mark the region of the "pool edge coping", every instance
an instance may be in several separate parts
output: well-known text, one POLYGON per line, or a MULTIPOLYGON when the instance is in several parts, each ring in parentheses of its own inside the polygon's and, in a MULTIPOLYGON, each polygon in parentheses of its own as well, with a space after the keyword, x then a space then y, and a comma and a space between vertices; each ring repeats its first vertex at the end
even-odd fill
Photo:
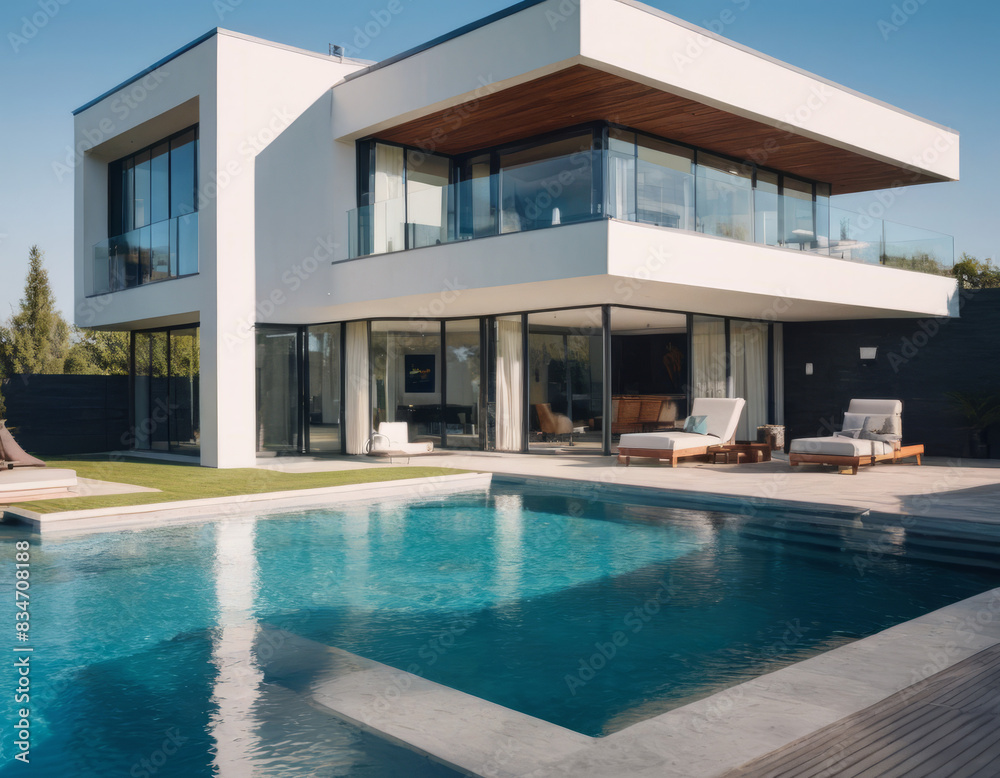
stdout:
POLYGON ((467 489, 487 488, 492 481, 492 474, 474 472, 293 490, 117 507, 56 512, 42 514, 26 509, 13 507, 3 508, 3 519, 41 535, 57 532, 95 532, 203 522, 249 515, 265 511, 288 509, 323 504, 406 497, 419 499, 467 489))
POLYGON ((938 609, 863 638, 762 675, 664 713, 637 722, 602 738, 589 736, 363 657, 367 672, 375 674, 386 689, 392 689, 396 701, 411 697, 395 719, 390 704, 378 720, 371 715, 380 692, 336 677, 310 690, 311 698, 339 718, 456 769, 480 776, 522 778, 557 776, 620 778, 621 774, 667 778, 717 778, 752 761, 795 742, 906 689, 919 687, 938 673, 987 648, 1000 644, 1000 587, 938 609), (495 725, 489 732, 477 731, 481 742, 474 745, 468 732, 439 731, 440 713, 458 702, 468 715, 495 725), (814 700, 808 694, 818 681, 826 681, 827 694, 840 697, 832 703, 814 700), (854 675, 852 661, 860 659, 872 676, 862 683, 854 675), (538 731, 540 742, 521 743, 515 739, 527 727, 538 731), (510 762, 538 759, 530 770, 504 766, 504 754, 510 762), (556 741, 564 755, 547 759, 556 741), (778 717, 778 725, 760 728, 759 722, 778 717), (954 639, 964 628, 969 634, 963 642, 954 639), (333 687, 341 686, 339 706, 333 687), (914 642, 913 632, 924 632, 914 642))
POLYGON ((541 486, 562 486, 576 484, 581 497, 598 500, 608 496, 625 497, 633 495, 660 496, 671 501, 671 507, 731 513, 746 519, 773 509, 799 514, 809 512, 808 518, 796 514, 791 520, 827 523, 842 521, 879 523, 927 532, 935 530, 957 533, 974 527, 984 531, 962 534, 963 539, 982 539, 988 535, 990 540, 1000 540, 1000 523, 974 518, 939 516, 924 512, 905 512, 858 506, 838 505, 768 496, 743 496, 717 492, 687 490, 643 484, 605 483, 555 476, 538 476, 509 473, 494 473, 493 483, 527 484, 541 486))

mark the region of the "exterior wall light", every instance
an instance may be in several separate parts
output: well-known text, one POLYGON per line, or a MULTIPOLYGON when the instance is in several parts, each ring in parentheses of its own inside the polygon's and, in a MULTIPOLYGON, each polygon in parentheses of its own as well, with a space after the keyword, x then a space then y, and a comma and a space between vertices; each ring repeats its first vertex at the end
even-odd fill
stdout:
POLYGON ((877 356, 877 347, 860 347, 860 360, 875 360, 877 356))

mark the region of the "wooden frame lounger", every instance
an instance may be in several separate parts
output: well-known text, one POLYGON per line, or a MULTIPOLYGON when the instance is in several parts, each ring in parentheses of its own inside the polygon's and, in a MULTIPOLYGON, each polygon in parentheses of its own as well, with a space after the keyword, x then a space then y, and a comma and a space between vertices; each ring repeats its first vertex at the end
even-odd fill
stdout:
POLYGON ((847 456, 801 453, 789 453, 789 464, 794 467, 800 464, 819 464, 832 465, 840 467, 851 467, 852 475, 856 475, 860 466, 874 465, 879 462, 887 462, 898 463, 910 457, 916 457, 916 462, 918 466, 922 465, 922 457, 925 453, 924 444, 916 444, 907 446, 903 446, 891 453, 877 455, 847 456))
POLYGON ((628 434, 622 435, 618 450, 618 462, 629 466, 632 457, 650 458, 669 461, 672 467, 676 467, 679 460, 685 458, 707 456, 710 448, 730 443, 734 438, 736 429, 746 401, 741 398, 698 398, 693 401, 691 416, 706 416, 707 434, 701 434, 679 431, 628 434))
POLYGON ((803 464, 820 464, 851 468, 851 474, 856 476, 859 467, 884 462, 898 463, 911 457, 916 457, 917 465, 921 465, 924 452, 923 444, 903 446, 900 442, 902 435, 902 403, 897 400, 853 399, 845 415, 842 431, 831 436, 810 438, 799 438, 792 441, 789 450, 789 464, 793 467, 803 464))

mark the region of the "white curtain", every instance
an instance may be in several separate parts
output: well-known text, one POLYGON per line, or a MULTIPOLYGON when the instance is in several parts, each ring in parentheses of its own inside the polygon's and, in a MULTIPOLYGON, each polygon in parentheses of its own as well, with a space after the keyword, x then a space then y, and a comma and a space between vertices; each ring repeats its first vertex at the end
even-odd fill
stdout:
POLYGON ((746 406, 737 430, 737 440, 756 441, 757 427, 768 423, 768 357, 767 353, 768 327, 765 323, 733 320, 730 332, 732 372, 735 396, 746 399, 746 406))
POLYGON ((692 335, 693 398, 706 397, 722 398, 727 396, 726 387, 726 350, 725 319, 713 317, 694 316, 692 335))
POLYGON ((635 157, 618 154, 612 154, 610 160, 612 181, 610 186, 612 210, 610 216, 620 219, 634 221, 636 217, 635 208, 635 157))
POLYGON ((783 324, 779 322, 773 325, 773 347, 774 397, 775 414, 773 420, 773 424, 784 425, 784 383, 783 336, 783 324))
POLYGON ((502 320, 497 321, 497 390, 496 441, 497 449, 503 451, 521 451, 522 445, 523 413, 523 378, 524 372, 522 346, 521 320, 502 320))
POLYGON ((366 444, 371 432, 371 419, 369 393, 369 358, 368 327, 366 322, 351 322, 346 325, 346 358, 347 372, 345 384, 346 398, 346 449, 348 454, 363 454, 366 444))
POLYGON ((375 185, 373 212, 374 232, 374 253, 398 251, 405 249, 404 234, 405 208, 404 193, 404 150, 400 147, 378 144, 376 148, 375 185))

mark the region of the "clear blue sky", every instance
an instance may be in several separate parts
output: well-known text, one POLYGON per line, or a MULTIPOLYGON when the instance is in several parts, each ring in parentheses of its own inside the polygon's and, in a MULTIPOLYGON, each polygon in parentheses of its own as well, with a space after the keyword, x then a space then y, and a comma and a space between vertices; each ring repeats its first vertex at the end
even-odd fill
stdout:
MULTIPOLYGON (((0 318, 5 320, 22 293, 28 248, 35 242, 44 250, 58 305, 72 319, 73 184, 70 175, 60 181, 53 168, 72 143, 72 110, 216 26, 324 53, 329 43, 351 43, 355 31, 390 0, 315 1, 308 0, 175 0, 153 3, 118 0, 5 0, 0 11, 0 318), (24 17, 47 21, 39 30, 24 29, 24 17)), ((891 208, 886 219, 955 235, 957 254, 965 251, 981 258, 1000 256, 1000 232, 996 173, 1000 170, 1000 45, 1000 4, 992 0, 837 0, 654 0, 649 4, 696 24, 710 27, 728 8, 734 15, 722 34, 762 52, 961 132, 962 182, 911 187, 891 208), (879 20, 891 21, 894 6, 916 10, 898 30, 880 31, 879 20)), ((402 0, 403 12, 357 56, 380 60, 512 4, 508 1, 402 0)), ((871 201, 871 194, 839 198, 839 206, 858 210, 871 201)))

